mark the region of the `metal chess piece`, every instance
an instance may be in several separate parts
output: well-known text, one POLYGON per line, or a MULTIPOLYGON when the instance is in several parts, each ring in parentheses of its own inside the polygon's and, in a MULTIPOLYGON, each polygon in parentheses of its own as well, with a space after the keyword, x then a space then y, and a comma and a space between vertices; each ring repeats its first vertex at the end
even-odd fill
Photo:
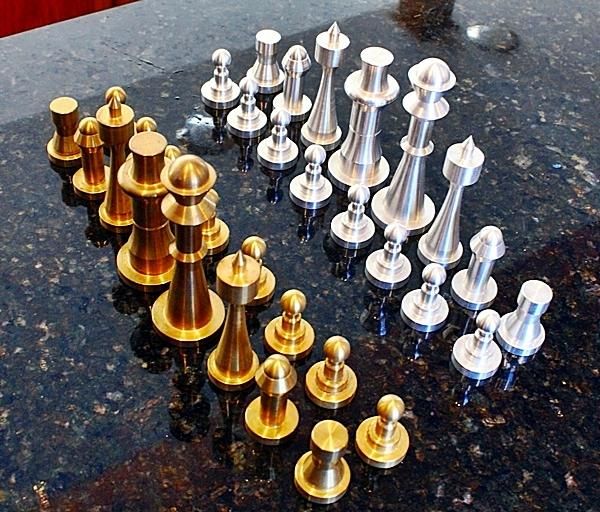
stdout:
POLYGON ((402 254, 402 244, 407 240, 408 232, 398 223, 393 223, 388 225, 385 230, 384 235, 386 242, 383 248, 372 253, 368 256, 365 266, 365 274, 368 280, 376 287, 389 290, 398 288, 405 284, 411 273, 411 266, 410 262, 406 256, 402 254))
POLYGON ((290 199, 293 203, 302 208, 314 210, 324 207, 329 203, 332 193, 332 186, 328 179, 322 176, 322 165, 326 159, 326 152, 320 145, 311 145, 305 151, 304 156, 307 163, 305 168, 305 172, 293 178, 290 183, 289 188, 290 199))
POLYGON ((240 93, 240 88, 229 77, 229 73, 228 68, 231 64, 231 53, 225 49, 218 49, 213 52, 211 59, 212 63, 215 67, 212 78, 201 86, 201 95, 203 103, 210 108, 223 110, 231 108, 238 104, 240 93))
POLYGON ((422 273, 423 283, 420 289, 413 290, 405 295, 401 304, 401 315, 403 320, 412 328, 421 332, 431 332, 440 328, 445 322, 449 312, 449 308, 447 302, 439 293, 441 285, 446 281, 446 272, 442 266, 435 263, 431 263, 425 267, 422 273))
POLYGON ((502 354, 500 349, 493 340, 494 334, 500 325, 500 315, 495 311, 490 309, 480 312, 476 319, 477 328, 474 334, 463 335, 453 344, 451 360, 453 365, 460 373, 469 378, 480 381, 490 378, 496 373, 502 361, 502 354))
POLYGON ((182 151, 181 150, 178 146, 172 145, 170 145, 170 144, 166 146, 165 151, 165 158, 170 159, 168 160, 173 160, 182 155, 182 151))
POLYGON ((153 132, 157 132, 158 128, 156 121, 152 117, 144 116, 137 120, 135 124, 135 132, 138 133, 149 131, 153 132))
POLYGON ((51 101, 49 108, 51 115, 52 121, 55 126, 55 131, 51 139, 47 144, 47 153, 49 161, 53 164, 60 167, 78 167, 81 163, 81 155, 79 146, 75 142, 74 137, 79 121, 79 116, 78 103, 74 98, 68 97, 58 97, 51 101))
POLYGON ((443 174, 449 182, 449 188, 443 204, 436 218, 428 232, 419 239, 417 255, 423 263, 435 262, 447 268, 453 268, 459 261, 464 250, 460 241, 460 214, 462 198, 464 187, 472 185, 478 181, 485 158, 483 152, 475 146, 472 135, 463 142, 450 146, 447 151, 443 169, 443 174))
POLYGON ((221 219, 217 217, 217 207, 220 201, 220 197, 215 189, 211 189, 204 198, 212 203, 213 211, 213 215, 209 217, 207 221, 201 225, 203 244, 206 249, 206 256, 212 256, 218 254, 225 250, 229 244, 230 230, 226 223, 221 219))
POLYGON ((252 78, 244 77, 240 82, 241 97, 239 106, 232 110, 227 116, 227 129, 231 134, 243 139, 252 139, 262 134, 267 125, 267 117, 256 105, 255 95, 258 88, 256 83, 252 78))
POLYGON ((104 154, 103 149, 104 145, 99 135, 99 127, 95 118, 91 117, 86 117, 80 123, 74 137, 75 142, 79 146, 81 154, 81 163, 82 167, 73 175, 73 186, 76 195, 88 200, 98 199, 103 197, 107 189, 109 173, 109 168, 104 165, 104 154))
POLYGON ((348 76, 344 85, 346 93, 353 101, 348 134, 340 149, 331 156, 328 166, 330 178, 334 185, 344 189, 356 184, 366 185, 370 188, 380 186, 389 175, 389 164, 383 156, 379 138, 381 113, 383 108, 395 100, 399 92, 399 86, 395 79, 388 75, 388 68, 394 60, 393 54, 384 48, 370 47, 361 51, 362 68, 348 76))
POLYGON ((287 127, 290 122, 290 115, 287 111, 275 109, 271 115, 271 123, 273 127, 271 133, 271 137, 266 138, 260 142, 257 149, 258 159, 261 165, 268 169, 276 171, 288 169, 294 166, 298 159, 298 147, 287 135, 287 127))
POLYGON ((300 45, 294 45, 285 53, 282 63, 285 73, 284 87, 283 92, 277 95, 273 100, 273 108, 286 110, 291 115, 291 122, 302 121, 307 118, 312 106, 312 102, 307 96, 303 94, 303 76, 307 73, 311 66, 311 60, 305 48, 300 45))
POLYGON ((263 260, 267 250, 267 246, 264 240, 257 236, 250 236, 243 241, 241 248, 242 252, 256 260, 260 266, 260 278, 258 284, 258 290, 256 295, 252 301, 247 306, 257 306, 265 304, 271 300, 274 294, 276 283, 276 279, 272 271, 263 264, 263 260))
POLYGON ((435 207, 432 201, 425 193, 425 165, 426 157, 433 152, 434 147, 431 141, 431 135, 435 121, 445 117, 449 110, 449 105, 441 95, 455 85, 456 79, 446 63, 438 58, 427 58, 409 69, 408 76, 414 90, 405 96, 402 107, 411 115, 408 133, 400 142, 404 153, 389 186, 377 192, 373 198, 371 206, 375 222, 382 227, 392 222, 398 222, 409 231, 409 236, 422 233, 432 222, 435 212, 435 207))
POLYGON ((512 354, 520 356, 529 356, 536 353, 541 347, 545 340, 545 330, 539 318, 545 313, 553 297, 552 289, 544 282, 537 280, 529 280, 522 284, 518 297, 516 310, 503 316, 500 321, 500 325, 496 333, 496 339, 502 348, 512 354))
POLYGON ((322 74, 319 87, 309 119, 301 128, 301 140, 304 145, 319 144, 327 151, 335 149, 341 141, 342 132, 337 122, 337 115, 335 99, 335 91, 333 80, 336 69, 341 65, 345 51, 350 44, 350 40, 345 34, 341 33, 338 25, 335 21, 328 30, 319 34, 316 39, 314 59, 322 66, 322 74))
POLYGON ((375 233, 375 226, 373 222, 365 213, 365 205, 368 201, 370 196, 369 190, 366 186, 360 185, 354 185, 349 189, 348 194, 349 205, 346 212, 339 213, 331 220, 330 234, 332 239, 339 245, 348 249, 359 249, 367 246, 370 244, 375 233))
POLYGON ((405 405, 402 399, 396 395, 389 394, 380 398, 377 404, 377 415, 366 419, 359 426, 356 432, 355 448, 357 452, 363 461, 369 465, 378 468, 392 468, 404 460, 409 447, 409 436, 407 430, 399 421, 405 410, 405 405))
POLYGON ((247 72, 247 76, 255 80, 257 84, 259 93, 264 94, 270 94, 278 92, 283 88, 284 74, 277 62, 277 58, 278 46, 281 39, 281 35, 277 31, 269 29, 265 29, 259 31, 256 35, 256 41, 255 46, 257 58, 253 66, 247 72))
POLYGON ((494 226, 485 226, 470 241, 472 255, 467 269, 462 270, 453 276, 451 290, 452 296, 456 303, 469 310, 479 310, 488 307, 494 300, 497 294, 497 284, 491 275, 495 262, 505 254, 505 246, 501 230, 494 226))

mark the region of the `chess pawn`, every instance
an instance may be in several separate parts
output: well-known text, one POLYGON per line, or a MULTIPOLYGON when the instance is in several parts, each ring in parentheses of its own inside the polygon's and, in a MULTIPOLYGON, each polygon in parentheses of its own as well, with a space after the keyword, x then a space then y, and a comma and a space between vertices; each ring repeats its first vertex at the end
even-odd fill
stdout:
POLYGON ((295 165, 298 159, 298 147, 287 135, 287 127, 290 122, 290 115, 287 111, 275 109, 271 115, 271 123, 273 127, 271 133, 271 137, 266 138, 260 142, 257 149, 258 159, 261 165, 271 170, 278 171, 289 169, 295 165))
POLYGON ((297 375, 295 370, 284 356, 276 354, 268 357, 258 369, 255 376, 256 383, 260 390, 260 396, 254 399, 247 407, 245 413, 245 425, 249 435, 259 442, 266 445, 278 445, 294 433, 299 423, 299 415, 296 405, 286 397, 297 383, 297 375))
POLYGON ((224 300, 229 303, 224 328, 216 349, 210 354, 207 362, 208 376, 213 384, 224 391, 235 391, 240 390, 251 385, 259 364, 258 356, 252 349, 246 323, 245 305, 251 302, 256 295, 260 276, 260 265, 252 258, 243 254, 241 250, 234 254, 227 256, 220 261, 217 267, 217 291, 224 300))
POLYGON ((294 482, 297 490, 308 501, 320 504, 331 504, 341 499, 348 489, 351 477, 350 469, 343 456, 349 441, 348 430, 340 423, 333 420, 324 420, 314 426, 311 433, 310 450, 300 457, 295 467, 294 474, 294 482))
POLYGON ((240 88, 229 77, 229 73, 228 68, 231 64, 231 53, 225 49, 216 49, 211 56, 212 63, 215 67, 212 78, 201 86, 201 95, 203 103, 210 108, 223 110, 231 108, 238 104, 240 93, 240 88))
POLYGON ((456 303, 469 310, 479 310, 488 307, 494 300, 497 294, 497 284, 491 275, 495 262, 505 254, 505 246, 500 229, 494 226, 485 226, 470 241, 472 255, 467 269, 462 270, 453 276, 451 288, 452 296, 456 303))
POLYGON ((382 289, 390 290, 398 288, 405 284, 411 273, 411 264, 407 257, 402 254, 402 244, 407 240, 408 232, 399 223, 392 223, 385 228, 384 235, 386 242, 383 248, 372 253, 368 256, 365 266, 365 274, 368 280, 375 286, 382 289))
POLYGON ((206 253, 209 257, 220 253, 226 249, 229 243, 230 231, 226 223, 221 219, 217 217, 217 207, 220 201, 220 197, 215 189, 211 189, 205 196, 205 200, 211 202, 212 206, 211 210, 214 212, 201 227, 203 240, 203 244, 206 249, 206 253))
POLYGON ((329 203, 332 193, 332 186, 328 179, 322 176, 322 165, 326 159, 326 151, 320 146, 315 144, 308 147, 305 152, 304 156, 307 163, 305 168, 305 172, 293 178, 289 186, 289 192, 291 201, 298 206, 306 209, 315 210, 324 207, 329 203))
POLYGON ((292 361, 306 357, 312 349, 314 342, 314 331, 312 327, 306 320, 302 318, 302 314, 306 307, 306 297, 300 290, 292 289, 285 292, 281 297, 280 303, 282 310, 282 314, 269 322, 265 328, 264 337, 265 346, 269 351, 282 354, 292 361))
POLYGON ((137 120, 135 124, 135 132, 138 133, 151 131, 152 132, 157 132, 158 129, 156 121, 152 117, 144 116, 137 120))
POLYGON ((463 335, 453 345, 451 360, 454 367, 462 374, 471 379, 480 381, 492 377, 498 369, 502 361, 502 355, 500 349, 493 340, 494 334, 499 327, 500 317, 496 311, 490 309, 480 312, 476 319, 477 328, 474 334, 463 335))
POLYGON ((131 197, 133 202, 133 229, 128 241, 119 250, 116 263, 119 275, 125 283, 141 291, 148 292, 159 289, 171 281, 175 266, 175 261, 169 251, 169 246, 173 238, 168 221, 161 211, 161 203, 167 192, 167 188, 161 182, 161 173, 166 164, 171 162, 163 157, 167 142, 163 135, 152 131, 138 132, 129 141, 130 154, 119 170, 118 176, 119 184, 125 193, 131 197))
POLYGON ((172 343, 184 346, 203 341, 209 341, 222 326, 225 315, 223 302, 216 293, 208 289, 202 262, 206 250, 203 245, 202 226, 213 214, 213 203, 204 197, 216 182, 216 171, 211 165, 195 155, 183 155, 169 162, 161 172, 161 181, 170 193, 165 196, 161 205, 162 214, 169 220, 176 240, 171 246, 171 254, 175 260, 175 268, 169 290, 160 295, 152 307, 152 319, 156 332, 172 343))
POLYGON ((260 267, 260 276, 257 293, 253 300, 247 306, 257 306, 265 304, 271 300, 274 294, 276 283, 276 279, 273 273, 270 269, 263 265, 263 259, 267 250, 267 246, 264 240, 257 236, 250 236, 243 241, 241 249, 244 254, 251 257, 259 263, 260 267))
POLYGON ((127 95, 125 90, 120 86, 112 86, 105 90, 104 100, 105 104, 109 103, 113 96, 117 96, 121 104, 127 104, 127 95))
POLYGON ((447 302, 439 293, 441 285, 446 281, 446 272, 442 266, 435 263, 431 263, 425 267, 422 273, 423 284, 420 289, 413 290, 405 295, 401 304, 401 315, 404 321, 412 328, 421 332, 431 332, 437 330, 444 324, 449 312, 449 308, 447 302))
POLYGON ((305 382, 305 390, 310 400, 319 406, 328 409, 338 409, 350 403, 354 397, 357 389, 357 379, 354 371, 344 363, 349 356, 351 351, 349 342, 341 336, 332 336, 325 343, 323 347, 325 359, 313 365, 307 372, 305 382))
POLYGON ((375 227, 373 222, 365 213, 365 208, 370 196, 369 190, 366 186, 360 185, 353 185, 348 192, 348 196, 349 204, 346 212, 339 213, 331 220, 330 234, 332 239, 339 245, 348 249, 359 249, 368 246, 371 242, 375 233, 375 227))
POLYGON ((395 79, 388 75, 388 69, 394 60, 393 53, 383 48, 371 47, 364 49, 361 53, 362 68, 348 76, 344 85, 345 92, 352 101, 348 134, 340 149, 331 156, 328 165, 329 176, 334 185, 344 190, 355 184, 361 184, 371 188, 380 186, 389 175, 389 164, 383 156, 379 138, 381 113, 383 108, 395 100, 399 92, 399 86, 395 79))
POLYGON ((450 146, 447 151, 443 169, 443 174, 449 182, 449 188, 443 204, 436 218, 428 232, 419 239, 417 255, 424 264, 435 262, 447 268, 453 268, 459 261, 464 250, 460 241, 460 214, 462 198, 464 187, 472 185, 478 181, 484 161, 484 154, 474 143, 471 136, 463 142, 450 146))
POLYGON ((107 190, 107 185, 109 173, 109 168, 104 163, 103 143, 99 135, 99 128, 96 119, 92 117, 86 117, 79 123, 79 127, 75 134, 74 139, 80 149, 81 155, 81 163, 82 167, 73 175, 73 185, 75 194, 85 199, 91 200, 101 198, 107 190))
POLYGON ((516 310, 503 316, 500 321, 500 325, 496 333, 496 339, 502 348, 512 354, 520 356, 529 356, 538 352, 545 340, 545 330, 540 321, 541 316, 546 312, 553 297, 552 289, 544 282, 537 280, 529 280, 522 284, 518 297, 516 310))
POLYGON ((342 132, 337 123, 337 115, 335 99, 335 89, 333 81, 335 71, 341 65, 345 51, 350 44, 350 40, 345 34, 341 33, 338 25, 335 21, 328 30, 319 34, 316 39, 314 59, 322 66, 322 75, 318 91, 315 100, 314 107, 307 122, 301 128, 301 140, 304 145, 319 144, 327 151, 335 149, 341 141, 342 132))
POLYGON ((285 73, 284 87, 283 92, 277 95, 273 101, 273 108, 286 110, 290 115, 292 123, 305 120, 307 118, 312 106, 312 102, 307 96, 303 94, 303 76, 307 73, 311 66, 311 60, 305 48, 300 45, 293 45, 284 56, 282 63, 285 73))
POLYGON ((256 82, 252 78, 244 77, 240 82, 241 97, 239 106, 232 110, 227 116, 227 129, 231 134, 243 139, 251 139, 257 137, 262 134, 267 125, 267 117, 256 105, 255 95, 258 88, 256 82))
POLYGON ((264 29, 257 32, 255 46, 257 58, 253 66, 247 72, 247 76, 256 81, 258 88, 257 92, 264 94, 270 94, 278 92, 283 88, 284 74, 277 62, 277 58, 278 46, 281 39, 281 35, 277 31, 269 29, 264 29))
POLYGON ((68 97, 58 97, 51 101, 49 107, 52 121, 55 126, 55 131, 51 139, 47 144, 47 153, 49 161, 56 166, 68 168, 80 166, 81 160, 81 155, 79 146, 75 143, 74 136, 77 130, 79 119, 78 103, 74 98, 68 97))
POLYGON ((404 460, 409 447, 409 436, 407 430, 399 421, 406 409, 403 400, 396 395, 389 394, 381 397, 377 404, 377 416, 370 417, 361 422, 356 432, 355 448, 357 452, 363 461, 369 465, 378 468, 390 468, 394 467, 404 460))
POLYGON ((181 149, 178 147, 174 145, 167 145, 165 149, 165 158, 170 160, 174 160, 178 157, 182 155, 181 149))
POLYGON ((392 222, 399 222, 412 235, 422 233, 432 222, 435 212, 435 207, 432 201, 425 193, 425 165, 426 157, 433 152, 434 147, 431 138, 434 123, 448 114, 449 106, 442 94, 454 86, 456 79, 446 63, 438 58, 428 58, 411 67, 408 73, 413 89, 403 100, 403 107, 411 116, 408 133, 401 141, 401 146, 404 152, 401 160, 389 186, 377 192, 372 200, 372 213, 375 221, 381 228, 392 222))
POLYGON ((99 108, 96 115, 100 130, 100 137, 109 150, 110 154, 110 169, 108 187, 104 200, 99 209, 100 222, 104 228, 117 233, 129 230, 133 222, 132 205, 131 199, 119 186, 117 175, 120 167, 124 164, 128 153, 128 143, 134 132, 134 111, 120 100, 125 95, 120 88, 113 88, 110 96, 107 90, 108 103, 99 108))

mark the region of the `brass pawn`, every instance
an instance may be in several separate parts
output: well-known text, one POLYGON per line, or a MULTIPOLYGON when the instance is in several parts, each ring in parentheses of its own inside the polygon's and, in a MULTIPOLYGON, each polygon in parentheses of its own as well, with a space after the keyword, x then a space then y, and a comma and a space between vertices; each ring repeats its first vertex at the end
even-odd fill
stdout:
POLYGON ((307 372, 305 382, 305 390, 310 400, 319 406, 328 409, 338 409, 350 403, 354 397, 357 389, 357 379, 353 370, 345 364, 345 360, 349 357, 351 349, 348 340, 341 336, 332 336, 324 343, 323 350, 326 360, 315 363, 307 372))
POLYGON ((257 306, 262 305, 270 301, 273 297, 276 285, 276 279, 272 271, 263 264, 263 259, 267 250, 266 242, 261 238, 257 236, 250 236, 243 241, 241 249, 247 255, 255 259, 261 267, 261 274, 259 282, 258 292, 256 296, 249 306, 257 306))
POLYGON ((300 494, 309 501, 320 504, 331 504, 341 499, 348 489, 351 477, 350 469, 343 455, 348 443, 349 438, 347 429, 339 422, 332 420, 324 420, 314 426, 311 433, 310 451, 301 456, 296 464, 294 474, 294 483, 300 494))
POLYGON ((399 421, 405 410, 404 401, 399 397, 390 393, 380 398, 377 404, 377 415, 366 419, 358 426, 355 443, 357 452, 364 462, 374 467, 381 468, 390 468, 396 466, 405 458, 409 445, 409 435, 405 428, 399 421))
POLYGON ((173 160, 182 155, 182 152, 180 148, 174 145, 169 144, 165 149, 165 158, 172 160, 173 160))
POLYGON ((153 118, 148 116, 144 116, 137 120, 135 124, 136 133, 147 132, 149 131, 154 132, 158 131, 157 123, 153 118))
POLYGON ((108 104, 113 96, 117 95, 121 104, 127 104, 127 95, 125 90, 120 86, 111 86, 105 91, 104 100, 105 104, 108 104))
POLYGON ((285 292, 281 297, 280 304, 282 308, 282 314, 269 322, 265 329, 264 336, 265 345, 269 351, 283 354, 291 361, 303 358, 309 354, 314 344, 314 331, 311 325, 301 317, 306 305, 306 297, 300 290, 292 289, 285 292))
POLYGON ((202 230, 203 242, 207 250, 207 256, 218 254, 226 249, 228 245, 230 233, 229 228, 225 222, 217 217, 217 208, 221 198, 215 189, 211 189, 206 195, 206 199, 212 203, 214 207, 214 213, 202 226, 202 230))
POLYGON ((55 126, 55 131, 51 139, 47 144, 47 155, 51 163, 57 166, 66 168, 79 166, 81 162, 81 154, 79 146, 75 143, 74 136, 78 126, 79 118, 78 103, 74 98, 68 97, 58 97, 51 101, 49 107, 52 121, 55 126))
POLYGON ((299 413, 294 403, 286 397, 297 383, 297 375, 295 370, 284 356, 276 354, 269 356, 256 372, 255 380, 260 390, 260 396, 254 399, 248 406, 245 412, 245 425, 249 434, 260 443, 268 445, 277 445, 293 434, 299 423, 299 413))
POLYGON ((104 163, 103 143, 99 135, 99 127, 95 118, 91 117, 86 117, 79 123, 79 127, 75 134, 74 139, 81 152, 81 168, 77 170, 72 179, 74 190, 77 195, 90 200, 102 197, 107 189, 109 173, 109 168, 104 163))

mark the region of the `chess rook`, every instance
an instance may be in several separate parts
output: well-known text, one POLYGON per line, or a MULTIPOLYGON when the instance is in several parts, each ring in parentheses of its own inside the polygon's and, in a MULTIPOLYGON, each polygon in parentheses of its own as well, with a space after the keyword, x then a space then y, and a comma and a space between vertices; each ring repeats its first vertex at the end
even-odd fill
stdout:
POLYGON ((403 299, 401 305, 401 315, 403 320, 412 328, 421 332, 432 332, 440 328, 445 322, 449 312, 449 308, 447 302, 440 294, 440 288, 446 279, 446 273, 444 267, 435 263, 431 263, 425 267, 422 273, 423 284, 420 289, 414 290, 406 294, 403 299))
POLYGON ((349 189, 348 194, 349 205, 346 212, 339 213, 332 219, 330 229, 330 236, 337 244, 347 249, 359 249, 368 246, 371 242, 375 233, 375 226, 373 222, 365 213, 365 208, 370 196, 369 190, 366 186, 358 185, 354 185, 349 189))
POLYGON ((298 147, 288 136, 287 126, 290 124, 290 115, 286 110, 274 109, 271 115, 271 123, 273 126, 271 136, 266 138, 260 142, 257 149, 258 159, 261 165, 270 170, 277 171, 288 169, 294 166, 298 159, 298 147))
POLYGON ((240 88, 229 77, 229 72, 228 68, 231 64, 231 53, 225 49, 216 49, 211 56, 212 63, 215 67, 212 78, 201 86, 201 95, 203 103, 208 107, 215 109, 223 110, 231 108, 238 104, 240 93, 240 88))
POLYGON ((403 243, 407 240, 408 234, 406 230, 399 223, 394 223, 387 226, 385 230, 384 235, 386 242, 383 248, 372 253, 368 256, 365 265, 365 274, 368 280, 376 287, 389 290, 398 288, 405 284, 411 273, 411 264, 407 257, 401 253, 403 243))
POLYGON ((290 114, 291 122, 303 121, 309 114, 312 104, 311 100, 303 93, 303 76, 307 73, 311 66, 311 60, 305 48, 300 45, 294 45, 285 53, 282 63, 285 73, 284 87, 283 92, 277 95, 273 101, 273 109, 284 109, 290 114))
POLYGON ((256 41, 255 46, 257 57, 255 63, 247 72, 247 76, 255 80, 258 88, 257 92, 261 94, 271 94, 281 91, 283 87, 284 77, 284 73, 279 66, 277 59, 278 48, 281 36, 277 31, 269 29, 265 29, 259 31, 256 35, 256 41))
POLYGON ((230 232, 229 228, 223 220, 217 217, 217 207, 220 201, 220 197, 215 189, 211 189, 205 196, 205 200, 213 204, 211 209, 215 212, 202 224, 201 229, 203 240, 203 244, 206 249, 206 255, 212 256, 223 252, 227 247, 229 242, 230 232))
POLYGON ((259 306, 265 304, 271 300, 274 294, 276 283, 276 279, 272 271, 263 264, 263 259, 267 251, 267 246, 264 240, 257 236, 250 236, 243 241, 241 249, 243 253, 255 259, 260 264, 260 276, 257 293, 253 300, 247 306, 259 306))
POLYGON ((231 134, 243 139, 252 139, 262 134, 267 125, 267 117, 256 105, 255 95, 257 91, 257 86, 256 81, 248 77, 244 77, 240 82, 241 97, 239 106, 232 110, 227 116, 227 129, 231 134))
POLYGON ((103 151, 104 145, 99 135, 99 128, 96 119, 92 117, 86 117, 80 123, 74 137, 75 142, 79 146, 81 154, 81 163, 82 167, 73 175, 73 185, 75 193, 82 198, 91 200, 95 199, 99 199, 103 197, 107 189, 109 173, 109 168, 104 165, 104 155, 103 151))
POLYGON ((289 192, 291 201, 299 207, 311 210, 315 210, 324 207, 329 203, 332 193, 332 186, 328 179, 322 176, 322 165, 325 161, 326 157, 326 152, 320 145, 311 145, 306 150, 304 156, 307 163, 305 168, 305 172, 293 178, 289 186, 289 192))
POLYGON ((81 155, 79 147, 74 140, 74 136, 78 126, 79 118, 78 102, 74 98, 68 97, 58 97, 51 101, 49 107, 52 121, 55 127, 55 131, 51 139, 47 144, 47 153, 49 161, 56 166, 69 168, 79 166, 81 162, 81 155))

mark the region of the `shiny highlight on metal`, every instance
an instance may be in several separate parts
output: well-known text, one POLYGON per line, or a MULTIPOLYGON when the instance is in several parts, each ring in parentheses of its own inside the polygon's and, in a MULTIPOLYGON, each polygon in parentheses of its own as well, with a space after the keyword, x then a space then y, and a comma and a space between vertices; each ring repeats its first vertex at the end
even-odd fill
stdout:
POLYGON ((442 327, 448 316, 449 310, 447 302, 440 294, 440 288, 446 280, 446 272, 443 266, 436 263, 431 263, 424 268, 422 275, 423 283, 420 289, 413 290, 405 295, 401 304, 401 315, 403 320, 412 328, 421 332, 432 332, 442 327))
POLYGON ((81 163, 82 167, 75 172, 72 179, 75 193, 79 196, 90 200, 102 198, 107 189, 109 173, 109 168, 104 165, 104 160, 103 143, 99 135, 99 128, 96 119, 92 117, 85 117, 79 124, 79 126, 74 136, 75 143, 79 146, 81 153, 81 163))
POLYGON ((311 210, 315 210, 323 207, 327 205, 331 198, 333 188, 329 180, 322 175, 322 165, 326 159, 326 152, 321 146, 313 144, 306 149, 304 156, 307 163, 305 168, 305 172, 293 178, 290 183, 289 188, 290 200, 299 207, 311 210))
POLYGON ((294 45, 285 53, 282 63, 285 74, 284 88, 282 93, 278 94, 273 100, 273 108, 286 110, 290 114, 291 122, 303 121, 307 118, 312 106, 312 102, 307 96, 303 94, 303 76, 307 73, 311 66, 311 60, 305 48, 300 45, 294 45))
POLYGON ((258 89, 256 82, 252 78, 244 77, 240 82, 241 97, 239 106, 232 110, 227 116, 227 129, 231 134, 244 139, 251 139, 257 137, 262 134, 267 126, 267 117, 256 105, 255 95, 258 89))
POLYGON ((271 123, 273 127, 271 133, 271 137, 267 137, 259 143, 257 150, 258 161, 265 167, 271 170, 278 171, 288 169, 294 166, 298 159, 298 146, 288 136, 288 132, 287 127, 290 122, 290 115, 286 110, 278 109, 274 109, 271 115, 271 123))
POLYGON ((265 304, 271 300, 274 294, 276 284, 276 280, 275 276, 271 270, 262 263, 267 250, 267 244, 263 239, 257 236, 249 236, 243 242, 241 248, 242 252, 256 260, 260 266, 260 278, 258 284, 258 290, 256 295, 252 301, 247 306, 257 306, 265 304))
POLYGON ((368 202, 370 195, 369 189, 365 186, 361 185, 354 185, 349 189, 348 194, 349 205, 346 212, 342 212, 338 214, 332 219, 330 229, 330 236, 337 244, 345 248, 352 249, 358 249, 368 246, 371 242, 375 233, 375 226, 373 222, 365 213, 365 206, 368 202))
POLYGON ((284 73, 279 66, 277 59, 278 46, 282 36, 276 31, 271 29, 264 29, 257 32, 255 46, 257 58, 253 66, 247 72, 247 76, 255 80, 257 84, 259 93, 264 94, 271 94, 281 91, 283 87, 284 77, 284 73))
POLYGON ((138 133, 150 131, 151 132, 157 132, 158 128, 156 121, 151 117, 145 116, 138 119, 135 124, 135 132, 138 133))
POLYGON ((387 226, 384 232, 386 242, 383 248, 373 252, 368 257, 365 264, 365 274, 368 280, 375 286, 379 288, 389 290, 396 289, 404 285, 410 276, 412 268, 409 259, 402 252, 402 245, 408 238, 408 231, 398 223, 392 223, 387 226))
POLYGON ((225 49, 218 49, 213 52, 211 59, 212 63, 215 67, 212 78, 201 86, 201 95, 203 103, 210 108, 219 109, 223 110, 234 107, 238 103, 240 95, 240 88, 229 77, 229 72, 228 68, 231 64, 231 55, 229 51, 225 49))
POLYGON ((203 240, 203 245, 206 249, 206 255, 211 256, 221 253, 227 248, 230 236, 230 230, 226 223, 221 219, 217 217, 217 208, 221 198, 215 189, 211 189, 205 196, 205 200, 211 202, 213 207, 214 213, 206 222, 202 224, 201 228, 203 240))
POLYGON ((50 102, 49 107, 52 121, 55 127, 55 131, 46 148, 49 161, 56 166, 67 168, 81 166, 81 155, 79 147, 74 140, 74 136, 78 126, 79 118, 78 102, 74 98, 68 97, 58 97, 50 102))

